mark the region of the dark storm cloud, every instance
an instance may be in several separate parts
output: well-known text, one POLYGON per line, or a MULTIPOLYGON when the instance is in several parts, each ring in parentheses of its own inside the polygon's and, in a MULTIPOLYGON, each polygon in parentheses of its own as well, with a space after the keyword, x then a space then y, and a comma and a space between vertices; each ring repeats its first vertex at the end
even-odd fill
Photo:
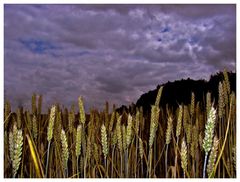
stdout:
POLYGON ((49 105, 57 101, 68 107, 74 102, 76 102, 79 95, 83 95, 87 108, 103 106, 106 100, 119 105, 134 102, 143 93, 155 88, 157 84, 189 77, 196 79, 203 78, 208 79, 210 75, 225 68, 235 71, 236 61, 236 10, 235 5, 4 5, 4 80, 5 98, 10 100, 14 106, 21 105, 30 106, 31 94, 34 92, 44 94, 44 104, 49 105))

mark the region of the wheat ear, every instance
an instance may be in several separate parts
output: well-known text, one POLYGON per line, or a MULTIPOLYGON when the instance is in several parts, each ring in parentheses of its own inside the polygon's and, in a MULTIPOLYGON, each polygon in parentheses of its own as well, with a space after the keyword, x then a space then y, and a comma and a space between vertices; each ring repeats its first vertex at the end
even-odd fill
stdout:
POLYGON ((48 142, 47 157, 46 166, 45 173, 45 177, 47 177, 48 172, 49 158, 49 154, 50 150, 51 142, 53 136, 54 120, 55 122, 56 112, 56 106, 52 106, 50 113, 49 126, 48 124, 47 137, 48 142))
POLYGON ((76 137, 76 144, 75 151, 77 158, 80 156, 81 152, 81 140, 82 130, 82 126, 80 123, 77 128, 76 137))
POLYGON ((126 141, 127 147, 130 145, 132 137, 132 117, 129 113, 128 118, 127 132, 126 141))
POLYGON ((187 146, 185 141, 183 138, 181 146, 181 154, 180 152, 181 160, 181 166, 183 170, 184 174, 184 178, 185 178, 185 174, 187 170, 187 146))
POLYGON ((14 124, 13 129, 13 131, 9 133, 9 142, 10 158, 12 162, 12 168, 13 178, 15 178, 20 164, 22 152, 23 140, 22 131, 20 128, 18 131, 16 124, 14 124))
POLYGON ((83 100, 81 96, 78 98, 79 109, 80 117, 79 119, 80 121, 83 125, 84 126, 86 120, 84 107, 83 102, 83 100))
POLYGON ((195 110, 195 96, 194 92, 192 92, 191 99, 191 103, 190 112, 192 118, 195 110))
POLYGON ((161 97, 163 89, 163 86, 161 86, 158 91, 155 103, 155 105, 159 107, 161 97))
POLYGON ((225 68, 223 73, 224 75, 224 80, 226 84, 226 89, 228 94, 230 94, 231 90, 230 89, 230 83, 227 70, 225 68))
POLYGON ((155 138, 156 132, 158 127, 158 123, 159 115, 160 110, 158 106, 153 105, 151 109, 151 114, 150 129, 149 145, 150 150, 151 149, 155 138))
POLYGON ((208 162, 207 169, 208 176, 210 176, 213 171, 213 170, 215 166, 215 162, 217 157, 218 147, 219 141, 217 137, 218 136, 215 136, 213 141, 213 145, 211 151, 208 162))
MULTIPOLYGON (((179 137, 181 133, 182 123, 183 113, 183 109, 182 105, 179 105, 178 117, 177 121, 176 134, 177 140, 176 144, 177 146, 175 150, 175 168, 177 167, 178 155, 178 154, 177 150, 179 141, 179 137)), ((174 175, 175 175, 176 178, 176 170, 174 175)))
POLYGON ((208 114, 211 108, 211 93, 209 92, 207 92, 206 99, 206 111, 208 114))
POLYGON ((68 175, 68 170, 67 172, 68 166, 68 161, 69 155, 68 146, 66 134, 64 130, 62 129, 61 133, 61 137, 62 151, 62 159, 63 167, 65 171, 65 177, 69 176, 68 175))
POLYGON ((225 105, 224 98, 224 92, 222 82, 219 82, 218 91, 218 115, 220 119, 223 117, 223 113, 225 105))
POLYGON ((171 116, 169 116, 168 119, 167 127, 166 136, 166 145, 165 160, 165 164, 166 178, 167 176, 167 170, 168 172, 167 168, 167 164, 168 156, 167 158, 168 151, 168 147, 170 143, 171 139, 171 135, 173 126, 172 121, 173 123, 173 120, 171 116))
POLYGON ((104 159, 105 169, 107 169, 107 163, 108 149, 107 134, 105 125, 103 124, 101 127, 101 137, 102 151, 104 155, 104 159))
POLYGON ((208 154, 210 150, 211 150, 213 137, 215 124, 216 116, 216 111, 214 107, 212 106, 208 114, 207 122, 205 126, 205 136, 203 140, 203 148, 205 152, 205 156, 203 172, 203 178, 205 178, 205 174, 207 161, 208 154))
POLYGON ((181 133, 182 123, 183 112, 183 108, 181 104, 179 107, 178 119, 177 122, 176 132, 176 136, 179 137, 181 133))

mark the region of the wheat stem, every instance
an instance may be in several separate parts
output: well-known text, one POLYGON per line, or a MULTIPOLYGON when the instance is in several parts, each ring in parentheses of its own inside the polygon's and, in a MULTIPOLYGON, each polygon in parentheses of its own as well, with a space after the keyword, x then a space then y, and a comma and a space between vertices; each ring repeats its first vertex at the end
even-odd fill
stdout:
POLYGON ((204 163, 203 174, 203 178, 207 177, 206 176, 206 170, 207 160, 208 154, 207 153, 205 154, 204 163))
POLYGON ((53 135, 53 130, 55 118, 56 110, 56 106, 54 106, 51 108, 50 115, 49 123, 48 127, 47 136, 48 143, 47 156, 46 166, 45 173, 45 177, 47 177, 48 173, 49 157, 50 148, 51 142, 53 135))

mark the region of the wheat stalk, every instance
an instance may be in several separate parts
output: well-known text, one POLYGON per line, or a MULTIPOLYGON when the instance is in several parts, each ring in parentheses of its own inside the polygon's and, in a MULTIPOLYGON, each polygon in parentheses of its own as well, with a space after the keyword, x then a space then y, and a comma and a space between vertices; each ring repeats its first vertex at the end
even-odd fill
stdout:
POLYGON ((169 116, 168 119, 167 127, 166 136, 166 145, 165 160, 165 164, 166 178, 167 176, 167 162, 168 156, 167 158, 168 151, 168 147, 170 143, 171 139, 171 134, 173 126, 172 121, 173 123, 173 120, 171 116, 169 116))
MULTIPOLYGON (((198 154, 197 156, 198 140, 198 120, 197 118, 195 125, 192 127, 191 136, 192 134, 191 138, 192 138, 190 149, 190 154, 192 157, 192 171, 196 171, 195 167, 198 168, 198 156, 197 158, 198 154)), ((196 174, 198 177, 198 171, 197 173, 193 173, 193 177, 196 177, 196 174)))
POLYGON ((37 114, 36 111, 37 111, 36 104, 36 95, 37 94, 33 93, 32 98, 32 114, 37 114))
POLYGON ((61 111, 57 112, 59 111, 56 111, 56 114, 55 119, 56 117, 54 124, 54 128, 53 132, 54 132, 53 134, 56 141, 56 145, 60 145, 61 141, 61 135, 62 125, 63 121, 62 123, 61 111))
POLYGON ((129 145, 130 145, 132 137, 132 117, 129 113, 128 118, 128 123, 127 128, 126 141, 127 149, 129 145))
POLYGON ((73 131, 73 124, 75 120, 75 114, 74 109, 74 105, 72 105, 71 110, 68 116, 68 124, 69 132, 72 133, 73 131))
POLYGON ((21 111, 18 107, 17 112, 17 127, 18 129, 21 128, 22 122, 21 115, 21 111))
POLYGON ((53 136, 53 132, 54 124, 56 113, 56 106, 54 106, 56 105, 52 106, 50 113, 49 123, 47 133, 48 146, 47 153, 46 169, 45 170, 45 177, 47 177, 48 172, 49 158, 49 154, 50 150, 51 142, 53 136))
POLYGON ((114 168, 113 170, 114 162, 114 155, 115 147, 117 143, 117 133, 116 129, 114 130, 113 130, 111 139, 112 153, 112 164, 111 173, 111 177, 113 177, 113 176, 114 168))
POLYGON ((94 158, 96 161, 97 164, 99 160, 99 156, 98 145, 96 143, 94 143, 93 148, 93 154, 94 158))
POLYGON ((140 113, 138 109, 137 110, 136 117, 135 130, 136 135, 138 136, 139 131, 140 119, 140 113))
POLYGON ((205 136, 203 140, 203 148, 205 152, 204 168, 203 171, 203 178, 205 178, 205 174, 207 159, 209 151, 211 150, 213 137, 215 124, 216 115, 216 111, 214 107, 212 106, 208 114, 207 122, 205 126, 205 136))
MULTIPOLYGON (((86 168, 88 162, 90 165, 91 161, 92 147, 91 139, 91 135, 88 135, 87 140, 86 154, 85 165, 84 163, 84 168, 86 168)), ((85 175, 86 177, 86 174, 85 175)))
POLYGON ((82 138, 81 140, 82 134, 82 126, 80 123, 77 128, 76 135, 76 142, 75 147, 76 161, 76 165, 77 163, 76 168, 77 172, 77 176, 79 176, 78 168, 79 164, 78 163, 81 152, 81 146, 82 138))
MULTIPOLYGON (((6 101, 4 107, 4 123, 6 123, 8 123, 10 114, 11 114, 11 106, 9 101, 6 101)), ((8 124, 6 124, 5 128, 7 125, 8 124)))
POLYGON ((9 101, 8 100, 5 102, 4 109, 4 118, 8 118, 7 117, 11 111, 11 106, 9 101))
POLYGON ((37 109, 39 117, 41 115, 42 107, 42 95, 39 95, 38 100, 38 109, 37 109))
POLYGON ((12 161, 13 160, 14 152, 14 138, 13 133, 11 130, 9 133, 9 139, 8 137, 9 143, 9 152, 10 160, 12 161))
POLYGON ((77 128, 76 137, 76 144, 75 151, 77 158, 80 156, 81 152, 81 140, 82 130, 82 126, 80 123, 77 128))
POLYGON ((123 125, 121 126, 122 130, 122 138, 123 148, 124 152, 127 148, 127 134, 125 125, 123 125))
POLYGON ((234 145, 232 149, 232 158, 233 162, 235 171, 236 169, 236 157, 237 159, 236 154, 236 146, 234 145))
POLYGON ((190 112, 192 118, 194 113, 195 107, 195 96, 194 92, 192 92, 191 99, 191 103, 190 112))
POLYGON ((192 135, 191 136, 192 132, 191 134, 192 129, 192 125, 189 123, 187 123, 186 125, 187 127, 186 128, 186 132, 187 146, 188 144, 188 147, 191 142, 191 141, 192 137, 191 139, 192 135))
POLYGON ((80 116, 79 120, 83 125, 84 126, 86 120, 84 107, 83 102, 83 100, 81 96, 78 98, 79 110, 80 116))
POLYGON ((223 73, 224 75, 224 81, 226 84, 226 89, 228 94, 230 94, 231 90, 230 89, 230 83, 227 71, 225 68, 223 73))
POLYGON ((198 145, 198 130, 196 125, 195 124, 192 128, 191 134, 192 136, 191 149, 190 153, 193 158, 195 157, 196 152, 198 145))
POLYGON ((209 92, 207 92, 206 101, 206 111, 208 114, 211 108, 211 93, 209 92))
POLYGON ((169 116, 168 119, 167 127, 166 134, 166 143, 167 145, 170 144, 171 138, 171 134, 173 126, 173 120, 171 116, 169 116))
POLYGON ((138 151, 138 140, 137 136, 138 138, 139 129, 140 115, 139 109, 137 107, 137 110, 135 118, 135 128, 134 126, 135 130, 135 134, 136 138, 135 139, 136 142, 135 147, 136 145, 135 150, 135 156, 136 156, 134 172, 135 176, 136 179, 137 175, 137 165, 138 159, 137 161, 138 157, 138 153, 137 155, 138 151))
POLYGON ((211 150, 212 145, 212 141, 213 137, 215 124, 216 116, 216 111, 214 107, 212 105, 210 112, 208 113, 208 117, 207 122, 205 126, 205 136, 203 140, 203 148, 206 154, 207 153, 211 150))
POLYGON ((155 138, 156 132, 158 127, 158 123, 159 115, 160 110, 158 106, 153 105, 151 109, 151 114, 150 129, 149 145, 150 150, 151 149, 155 138))
MULTIPOLYGON (((177 149, 179 141, 179 137, 181 133, 182 123, 183 113, 183 109, 182 105, 179 105, 178 117, 177 121, 176 134, 177 139, 176 146, 177 146, 175 150, 175 168, 177 168, 178 154, 177 149)), ((176 177, 176 171, 177 173, 176 169, 175 172, 174 176, 176 177)))
POLYGON ((122 116, 119 116, 117 121, 116 132, 117 130, 117 135, 118 147, 121 154, 123 150, 122 136, 121 125, 121 120, 122 116))
POLYGON ((20 128, 18 131, 16 124, 14 124, 12 133, 10 130, 9 135, 9 143, 10 157, 12 164, 12 168, 13 178, 15 178, 18 170, 19 168, 20 163, 21 159, 22 151, 23 140, 22 131, 20 128))
POLYGON ((184 178, 185 178, 185 174, 187 170, 187 148, 185 140, 183 138, 181 146, 181 154, 180 152, 181 160, 181 166, 183 170, 184 174, 184 178))
POLYGON ((50 117, 49 122, 47 133, 47 138, 48 142, 50 142, 53 136, 53 132, 54 124, 56 113, 56 106, 52 106, 50 113, 50 117))
POLYGON ((224 80, 223 83, 223 92, 224 100, 225 104, 223 104, 227 106, 229 101, 227 88, 227 84, 224 80))
POLYGON ((116 128, 114 131, 113 129, 111 141, 111 145, 114 147, 117 143, 117 133, 116 128))
POLYGON ((161 86, 158 91, 155 103, 155 106, 159 106, 162 93, 163 89, 163 86, 161 86))
POLYGON ((105 106, 104 115, 105 127, 108 128, 109 126, 109 116, 108 118, 109 114, 109 104, 106 100, 105 106))
POLYGON ((198 136, 198 140, 199 144, 201 150, 203 150, 203 135, 202 131, 201 131, 198 136))
POLYGON ((176 136, 179 137, 181 133, 182 122, 183 110, 182 106, 180 104, 179 109, 178 117, 176 131, 176 136))
POLYGON ((104 159, 106 160, 108 153, 108 148, 107 135, 106 128, 104 124, 101 126, 101 137, 102 151, 104 155, 104 159))
POLYGON ((189 116, 188 107, 185 105, 184 104, 183 111, 183 127, 186 128, 187 128, 187 124, 189 120, 189 116))
MULTIPOLYGON (((101 129, 101 137, 102 151, 104 155, 104 162, 105 168, 107 171, 107 158, 109 150, 108 147, 108 142, 106 128, 104 124, 102 124, 101 129)), ((107 172, 106 175, 107 177, 107 172)))
POLYGON ((14 157, 14 146, 17 135, 17 131, 16 133, 17 129, 16 124, 14 123, 12 131, 9 132, 9 150, 10 160, 13 161, 14 157))
POLYGON ((62 151, 62 159, 63 167, 65 171, 65 177, 69 176, 68 175, 68 161, 69 155, 68 146, 66 134, 64 130, 62 129, 61 133, 61 137, 62 151))
POLYGON ((113 112, 112 112, 109 126, 109 132, 111 132, 113 128, 114 121, 116 113, 114 109, 113 112))
MULTIPOLYGON (((149 145, 149 150, 148 159, 149 163, 148 172, 149 177, 151 176, 152 172, 151 173, 152 163, 152 154, 153 152, 152 147, 155 140, 156 132, 158 128, 158 123, 160 110, 159 105, 162 92, 163 87, 162 86, 159 90, 156 100, 155 105, 152 105, 151 108, 151 115, 150 128, 149 145)), ((155 151, 154 153, 155 156, 155 151)), ((154 149, 155 150, 155 146, 154 149)))
POLYGON ((117 135, 117 139, 118 147, 120 154, 120 161, 121 165, 120 172, 120 177, 122 177, 122 160, 123 144, 123 138, 121 128, 122 130, 121 123, 122 115, 120 116, 118 116, 117 121, 116 129, 117 135))
POLYGON ((13 170, 13 176, 15 177, 17 173, 17 171, 19 167, 21 159, 22 152, 23 140, 22 131, 20 128, 17 132, 17 137, 15 142, 14 153, 14 158, 12 162, 13 170))
POLYGON ((143 175, 143 157, 144 151, 143 142, 141 138, 139 138, 139 154, 141 161, 141 171, 143 175))
POLYGON ((86 147, 87 143, 86 138, 87 136, 84 129, 84 126, 82 126, 82 130, 81 135, 82 133, 81 137, 82 151, 83 156, 85 159, 86 153, 86 147))
POLYGON ((218 147, 219 141, 217 137, 218 136, 215 136, 213 141, 213 145, 211 151, 208 162, 207 169, 208 176, 210 176, 213 171, 213 170, 215 166, 215 162, 217 157, 218 147))
POLYGON ((33 133, 33 125, 32 120, 30 114, 30 112, 28 111, 25 112, 25 117, 23 117, 23 120, 26 120, 26 123, 28 127, 30 132, 33 133))
POLYGON ((38 130, 37 119, 36 115, 33 115, 32 122, 33 136, 33 137, 36 141, 38 134, 38 130))
POLYGON ((218 91, 218 96, 219 94, 218 99, 218 115, 220 119, 223 117, 223 112, 225 105, 224 99, 224 95, 223 86, 221 82, 219 82, 218 91))
POLYGON ((223 154, 223 152, 225 148, 226 143, 228 136, 228 134, 230 126, 231 116, 233 103, 233 99, 235 99, 235 97, 234 93, 232 93, 230 99, 230 106, 228 116, 226 129, 223 143, 218 157, 214 168, 212 174, 211 173, 210 177, 213 177, 215 173, 219 162, 223 154))

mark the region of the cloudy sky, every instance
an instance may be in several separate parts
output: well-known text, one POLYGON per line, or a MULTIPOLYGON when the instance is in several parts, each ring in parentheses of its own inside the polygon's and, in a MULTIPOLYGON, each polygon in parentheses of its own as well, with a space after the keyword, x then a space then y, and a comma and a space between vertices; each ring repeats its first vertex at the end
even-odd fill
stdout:
POLYGON ((119 106, 123 104, 127 105, 137 100, 141 94, 156 88, 158 84, 183 78, 208 79, 210 75, 225 68, 235 72, 236 62, 236 12, 235 5, 4 5, 4 97, 9 100, 14 107, 20 105, 29 106, 31 102, 31 96, 33 92, 43 95, 43 106, 48 106, 57 101, 68 107, 73 103, 77 103, 78 96, 83 96, 87 108, 92 107, 102 108, 106 100, 119 106))

